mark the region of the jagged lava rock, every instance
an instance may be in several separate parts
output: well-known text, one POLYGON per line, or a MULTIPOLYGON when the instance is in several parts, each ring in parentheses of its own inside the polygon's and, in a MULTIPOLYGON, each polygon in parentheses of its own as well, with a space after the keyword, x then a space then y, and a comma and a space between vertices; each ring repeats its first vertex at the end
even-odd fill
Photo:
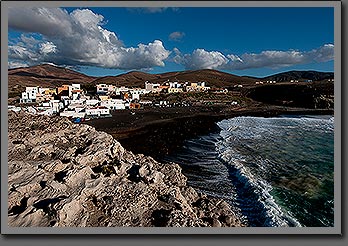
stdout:
POLYGON ((180 166, 176 164, 163 164, 156 161, 152 158, 141 154, 136 155, 126 150, 110 135, 104 132, 98 132, 92 126, 74 124, 65 118, 34 115, 22 112, 18 113, 8 111, 8 222, 11 227, 27 226, 38 227, 116 227, 124 226, 141 227, 158 226, 188 227, 197 226, 245 226, 226 202, 200 194, 186 184, 187 179, 181 172, 180 166))

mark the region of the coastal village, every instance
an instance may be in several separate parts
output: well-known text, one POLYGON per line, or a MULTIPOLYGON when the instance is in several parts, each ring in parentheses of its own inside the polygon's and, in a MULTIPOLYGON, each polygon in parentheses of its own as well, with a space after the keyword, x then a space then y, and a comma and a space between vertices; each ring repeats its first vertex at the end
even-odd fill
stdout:
MULTIPOLYGON (((202 93, 228 93, 227 88, 212 88, 206 85, 206 82, 189 82, 181 83, 176 81, 174 82, 168 81, 161 84, 145 81, 144 88, 130 88, 123 86, 119 87, 111 84, 97 84, 94 89, 94 93, 88 93, 80 87, 82 85, 77 83, 68 85, 63 85, 56 88, 26 87, 25 91, 21 93, 21 97, 18 106, 9 105, 8 109, 14 111, 19 111, 23 110, 33 114, 48 115, 48 116, 57 115, 71 118, 75 122, 77 123, 91 119, 96 118, 112 117, 112 110, 139 109, 149 107, 180 107, 191 106, 191 102, 180 101, 174 103, 164 100, 158 100, 154 101, 143 99, 144 95, 149 94, 154 95, 158 94, 187 93, 201 92, 202 93)), ((232 101, 231 105, 237 105, 238 101, 232 101)), ((237 85, 234 87, 242 87, 242 85, 237 85)))

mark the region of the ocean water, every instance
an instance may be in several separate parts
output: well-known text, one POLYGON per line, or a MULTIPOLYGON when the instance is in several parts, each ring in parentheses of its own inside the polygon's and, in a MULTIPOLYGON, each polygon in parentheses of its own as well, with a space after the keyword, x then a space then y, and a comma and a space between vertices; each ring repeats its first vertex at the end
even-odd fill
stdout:
POLYGON ((334 118, 330 116, 282 116, 273 118, 251 117, 238 117, 217 122, 222 131, 186 141, 182 149, 174 155, 165 157, 165 161, 172 161, 179 164, 188 178, 188 183, 195 188, 212 196, 222 198, 230 203, 249 226, 266 227, 327 227, 334 226, 334 118))

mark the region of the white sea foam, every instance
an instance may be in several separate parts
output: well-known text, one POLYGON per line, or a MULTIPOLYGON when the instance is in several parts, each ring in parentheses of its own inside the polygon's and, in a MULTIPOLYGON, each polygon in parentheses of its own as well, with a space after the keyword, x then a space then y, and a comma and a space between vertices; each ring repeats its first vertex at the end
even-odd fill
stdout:
POLYGON ((223 139, 216 144, 216 148, 220 159, 229 165, 233 166, 236 170, 236 178, 242 183, 244 183, 245 189, 251 190, 258 196, 257 201, 245 201, 257 206, 261 205, 266 215, 263 226, 302 226, 286 209, 278 205, 274 197, 270 194, 273 188, 269 183, 256 173, 246 163, 253 159, 252 165, 258 169, 259 173, 267 173, 268 169, 272 168, 272 161, 260 158, 255 152, 260 148, 260 152, 264 146, 258 146, 256 141, 261 140, 264 144, 268 139, 270 145, 274 144, 273 140, 292 134, 297 128, 303 131, 311 131, 314 129, 317 131, 333 131, 333 127, 334 117, 327 118, 305 117, 287 118, 289 117, 262 118, 260 117, 238 117, 222 121, 217 124, 221 129, 220 135, 223 139), (245 153, 241 153, 237 148, 241 146, 247 150, 250 148, 250 155, 252 155, 252 159, 249 155, 247 161, 245 153), (288 129, 292 132, 287 132, 285 129, 288 129), (239 143, 234 145, 237 141, 239 143))
MULTIPOLYGON (((220 154, 220 158, 225 162, 233 165, 238 171, 236 176, 242 184, 244 182, 244 189, 252 189, 258 196, 258 202, 263 205, 263 209, 267 216, 263 219, 265 219, 263 226, 274 226, 278 227, 285 226, 290 226, 287 222, 289 219, 292 220, 292 224, 295 224, 296 226, 300 226, 300 223, 293 218, 286 218, 282 210, 277 204, 274 199, 270 194, 271 189, 272 191, 272 186, 267 183, 266 181, 256 178, 248 168, 242 164, 243 162, 243 157, 225 147, 220 145, 223 142, 221 142, 216 145, 220 154)), ((255 201, 249 201, 254 204, 255 204, 255 201)))
MULTIPOLYGON (((308 168, 298 161, 307 161, 314 153, 308 153, 311 148, 319 141, 328 142, 324 134, 314 134, 320 132, 333 132, 334 117, 317 117, 313 116, 301 117, 277 117, 273 118, 251 117, 238 117, 218 122, 218 126, 222 129, 219 134, 214 134, 187 141, 183 153, 177 153, 175 159, 186 168, 190 185, 212 196, 223 198, 235 207, 239 208, 238 213, 252 226, 263 226, 282 227, 293 226, 302 227, 297 217, 297 210, 290 210, 287 204, 298 204, 291 201, 292 197, 279 197, 279 192, 283 192, 278 186, 272 187, 275 183, 274 177, 290 176, 286 174, 295 174, 295 179, 299 168, 308 168), (284 158, 289 155, 297 158, 284 158), (306 138, 313 135, 313 139, 306 138), (307 141, 302 141, 303 137, 307 141), (218 160, 215 159, 218 154, 218 160)), ((330 219, 325 218, 325 225, 330 225, 330 219)), ((325 157, 330 162, 330 153, 325 157)), ((318 165, 315 160, 313 165, 318 165)), ((328 144, 328 150, 332 149, 328 144)))

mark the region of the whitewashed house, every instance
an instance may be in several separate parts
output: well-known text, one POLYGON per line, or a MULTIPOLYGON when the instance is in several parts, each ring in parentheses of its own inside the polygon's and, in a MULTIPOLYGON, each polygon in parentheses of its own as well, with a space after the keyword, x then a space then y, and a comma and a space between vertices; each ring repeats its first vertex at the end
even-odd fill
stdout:
POLYGON ((33 114, 37 114, 37 109, 34 107, 30 107, 32 106, 28 107, 25 109, 28 113, 33 114))
POLYGON ((86 116, 95 117, 108 116, 110 115, 110 111, 107 107, 103 106, 96 106, 98 107, 94 107, 86 108, 86 116))
POLYGON ((69 96, 71 97, 74 90, 81 90, 81 85, 79 84, 73 84, 69 85, 69 96))
POLYGON ((68 99, 68 104, 71 105, 84 105, 86 101, 85 99, 70 99, 69 101, 68 99))
POLYGON ((108 85, 104 84, 98 84, 97 86, 96 84, 96 89, 97 89, 96 93, 99 94, 107 94, 108 90, 108 85))
POLYGON ((78 105, 72 104, 74 105, 69 105, 67 109, 77 112, 79 112, 83 111, 86 107, 85 105, 81 104, 76 104, 78 105))
POLYGON ((186 86, 186 91, 189 92, 200 92, 207 91, 211 88, 207 86, 206 86, 204 81, 202 82, 191 82, 189 86, 186 86))
POLYGON ((120 87, 115 87, 115 90, 114 88, 115 95, 121 95, 121 93, 125 93, 129 91, 130 89, 127 87, 122 86, 120 87))
POLYGON ((77 112, 74 110, 65 109, 63 112, 60 112, 60 116, 66 117, 79 118, 85 118, 86 114, 86 112, 85 111, 77 112))
POLYGON ((64 104, 59 100, 50 100, 50 106, 53 111, 53 113, 59 113, 61 109, 64 109, 64 104))
POLYGON ((169 93, 178 93, 183 92, 183 85, 181 83, 177 82, 169 82, 168 94, 169 93))
POLYGON ((154 93, 159 92, 161 91, 160 84, 156 83, 151 83, 147 81, 145 83, 145 90, 148 92, 152 92, 154 93))
POLYGON ((97 86, 96 84, 97 94, 104 94, 102 95, 110 94, 114 92, 115 92, 116 87, 114 85, 108 84, 98 84, 97 86))
POLYGON ((61 102, 63 102, 64 107, 67 107, 70 103, 70 98, 67 96, 61 96, 61 102))
POLYGON ((98 105, 100 101, 96 99, 88 99, 90 100, 86 100, 85 103, 86 105, 90 106, 94 106, 98 105))
POLYGON ((140 99, 140 95, 144 94, 145 90, 144 91, 140 89, 131 89, 130 91, 129 89, 130 97, 130 98, 132 101, 137 100, 139 101, 140 99))
POLYGON ((22 95, 20 99, 20 103, 31 103, 36 102, 36 96, 38 93, 38 87, 26 87, 26 91, 21 93, 23 94, 22 95))
POLYGON ((121 99, 111 99, 107 100, 101 101, 100 106, 102 106, 106 107, 111 110, 122 110, 126 108, 125 101, 124 101, 121 99))
POLYGON ((78 100, 81 96, 83 94, 81 88, 80 84, 71 84, 73 85, 69 85, 69 97, 73 99, 74 100, 78 100))

